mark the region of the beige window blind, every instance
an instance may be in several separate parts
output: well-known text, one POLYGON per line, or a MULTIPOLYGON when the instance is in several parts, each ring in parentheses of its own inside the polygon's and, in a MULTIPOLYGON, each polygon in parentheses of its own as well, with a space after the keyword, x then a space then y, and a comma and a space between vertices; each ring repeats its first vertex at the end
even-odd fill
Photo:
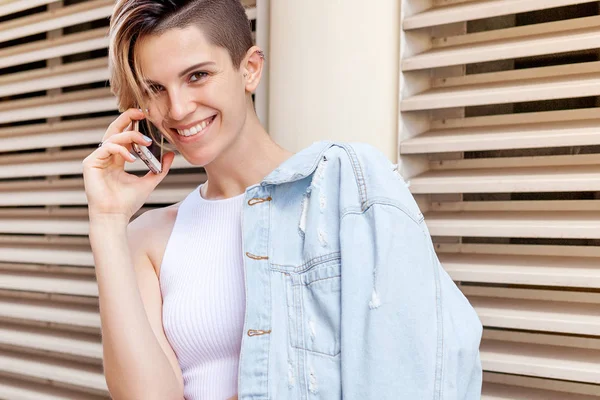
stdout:
MULTIPOLYGON (((96 146, 108 125, 117 116, 116 103, 107 86, 107 29, 114 0, 12 0, 0 4, 0 398, 26 400, 92 400, 109 398, 101 365, 100 323, 93 261, 87 237, 88 225, 81 162, 96 146)), ((203 170, 191 167, 179 157, 172 172, 152 195, 143 210, 179 201, 204 179, 203 170)), ((244 1, 250 20, 256 19, 255 1, 244 1)), ((132 172, 145 172, 141 163, 129 167, 132 172)))
POLYGON ((485 328, 481 348, 484 377, 483 399, 600 399, 600 125, 598 97, 600 93, 600 18, 598 1, 564 0, 404 0, 402 5, 400 135, 401 169, 425 213, 440 259, 476 309, 485 328))

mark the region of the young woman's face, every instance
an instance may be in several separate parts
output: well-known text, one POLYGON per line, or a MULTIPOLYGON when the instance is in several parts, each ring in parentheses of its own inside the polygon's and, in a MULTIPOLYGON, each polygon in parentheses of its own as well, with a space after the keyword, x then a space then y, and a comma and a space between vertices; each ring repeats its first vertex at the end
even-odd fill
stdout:
POLYGON ((144 77, 155 94, 148 103, 148 119, 160 129, 170 143, 193 165, 207 165, 212 161, 237 138, 245 122, 247 109, 246 98, 247 94, 243 71, 234 68, 228 50, 209 43, 200 29, 191 26, 183 29, 172 29, 160 35, 146 37, 137 45, 136 50, 144 77))

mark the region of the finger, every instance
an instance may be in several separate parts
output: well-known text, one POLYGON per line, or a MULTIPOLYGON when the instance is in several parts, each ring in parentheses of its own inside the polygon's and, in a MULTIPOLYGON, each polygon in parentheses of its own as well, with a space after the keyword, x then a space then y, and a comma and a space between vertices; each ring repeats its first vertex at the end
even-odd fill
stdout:
POLYGON ((110 160, 114 156, 121 156, 123 160, 130 162, 136 161, 136 159, 124 146, 113 143, 108 142, 105 143, 95 151, 97 160, 102 162, 103 161, 105 162, 110 160))
POLYGON ((126 129, 133 121, 145 119, 144 113, 140 110, 135 108, 130 108, 117 117, 109 126, 103 138, 103 142, 113 135, 118 134, 126 130, 126 129))
POLYGON ((163 163, 162 174, 167 175, 174 161, 175 155, 175 153, 171 152, 167 152, 167 153, 163 155, 163 160, 162 165, 163 163))
POLYGON ((131 144, 136 143, 143 146, 148 146, 152 143, 152 139, 148 137, 137 131, 126 131, 121 133, 114 135, 107 139, 104 143, 113 143, 121 145, 126 146, 129 151, 131 151, 131 144))

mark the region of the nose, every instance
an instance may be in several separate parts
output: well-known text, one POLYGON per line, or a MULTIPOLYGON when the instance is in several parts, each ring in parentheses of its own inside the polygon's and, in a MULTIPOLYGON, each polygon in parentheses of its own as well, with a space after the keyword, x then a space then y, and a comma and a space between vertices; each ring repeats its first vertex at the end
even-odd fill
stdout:
POLYGON ((195 107, 193 102, 191 98, 187 94, 185 90, 177 91, 169 91, 169 105, 168 114, 169 118, 173 120, 180 121, 184 120, 187 116, 193 112, 195 107))

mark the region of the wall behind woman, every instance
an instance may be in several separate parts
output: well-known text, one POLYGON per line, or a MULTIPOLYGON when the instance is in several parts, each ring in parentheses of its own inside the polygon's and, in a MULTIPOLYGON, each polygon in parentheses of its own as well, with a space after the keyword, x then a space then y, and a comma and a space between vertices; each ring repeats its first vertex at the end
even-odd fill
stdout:
POLYGON ((271 1, 269 80, 269 131, 276 141, 292 151, 298 151, 315 141, 325 139, 368 142, 376 146, 391 159, 397 159, 398 52, 399 48, 400 2, 396 0, 388 0, 368 2, 357 0, 333 1, 312 0, 298 1, 271 1))
POLYGON ((600 21, 598 1, 564 0, 523 1, 495 0, 404 0, 402 9, 400 135, 401 170, 422 207, 442 264, 474 306, 485 326, 480 353, 484 370, 483 399, 598 399, 600 394, 600 216, 600 114, 598 109, 600 92, 600 21))

